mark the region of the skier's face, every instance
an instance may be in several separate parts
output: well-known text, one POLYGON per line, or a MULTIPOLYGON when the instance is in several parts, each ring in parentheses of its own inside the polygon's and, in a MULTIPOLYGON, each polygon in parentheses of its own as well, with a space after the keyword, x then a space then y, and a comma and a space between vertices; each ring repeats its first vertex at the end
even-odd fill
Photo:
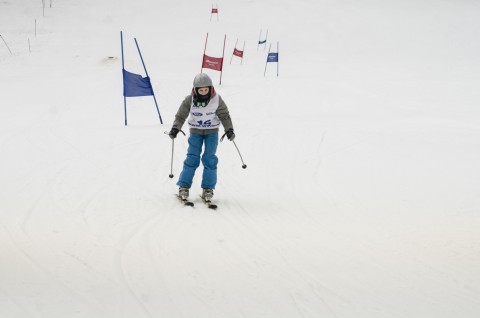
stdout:
POLYGON ((198 88, 198 90, 197 90, 200 95, 207 95, 209 91, 209 87, 201 87, 203 88, 198 88))

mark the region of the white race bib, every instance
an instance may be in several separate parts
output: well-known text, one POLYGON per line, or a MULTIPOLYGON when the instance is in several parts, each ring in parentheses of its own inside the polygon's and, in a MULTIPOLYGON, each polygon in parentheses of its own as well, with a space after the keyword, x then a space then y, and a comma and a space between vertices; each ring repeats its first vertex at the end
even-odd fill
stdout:
POLYGON ((191 106, 189 119, 188 123, 191 128, 200 129, 214 129, 219 127, 221 123, 220 120, 216 114, 219 104, 219 96, 217 93, 209 102, 205 107, 199 106, 194 105, 192 97, 192 102, 191 106))

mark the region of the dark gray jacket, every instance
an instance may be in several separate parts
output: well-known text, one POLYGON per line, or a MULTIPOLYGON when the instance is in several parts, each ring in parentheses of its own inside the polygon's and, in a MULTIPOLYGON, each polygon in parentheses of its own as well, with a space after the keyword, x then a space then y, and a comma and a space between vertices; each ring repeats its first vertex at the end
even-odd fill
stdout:
MULTIPOLYGON (((177 128, 175 129, 181 130, 182 126, 189 116, 193 97, 190 93, 184 100, 181 104, 175 118, 172 128, 177 128)), ((233 125, 227 106, 219 94, 219 105, 216 114, 220 120, 226 132, 230 129, 233 129, 233 125)), ((190 128, 190 132, 197 134, 205 135, 218 132, 219 130, 218 128, 210 129, 202 129, 190 128)), ((216 95, 216 91, 212 97, 216 95)))

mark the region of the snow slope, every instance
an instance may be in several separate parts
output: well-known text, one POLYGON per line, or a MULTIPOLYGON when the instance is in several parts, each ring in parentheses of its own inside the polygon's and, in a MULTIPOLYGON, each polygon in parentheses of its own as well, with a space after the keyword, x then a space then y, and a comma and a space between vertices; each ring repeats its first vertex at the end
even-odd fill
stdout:
MULTIPOLYGON (((477 1, 309 0, 244 0, 219 2, 220 22, 210 21, 211 1, 55 0, 43 18, 41 0, 0 0, 0 31, 14 55, 0 41, 0 318, 131 317, 368 317, 471 318, 480 316, 480 114, 480 36, 480 5, 477 1), (226 61, 222 84, 215 86, 229 106, 237 135, 236 141, 248 166, 244 171, 234 145, 225 140, 219 147, 219 182, 214 196, 220 207, 217 213, 207 209, 199 202, 199 174, 191 191, 197 204, 194 209, 180 206, 175 198, 175 180, 169 180, 171 141, 163 132, 169 130, 179 104, 189 92, 194 75, 199 72, 206 32, 210 32, 207 54, 219 57, 225 32, 227 36, 226 61), (128 126, 124 127, 119 30, 124 30, 127 71, 144 74, 133 40, 137 37, 154 88, 165 125, 160 125, 152 98, 128 98, 128 126), (269 29, 269 44, 280 42, 280 77, 275 76, 275 65, 270 65, 264 78, 266 51, 257 47, 259 31, 269 29), (247 41, 244 63, 229 62, 236 38, 247 41)), ((180 136, 175 143, 174 173, 177 178, 186 150, 186 139, 180 136)), ((218 73, 206 70, 218 83, 218 73)))

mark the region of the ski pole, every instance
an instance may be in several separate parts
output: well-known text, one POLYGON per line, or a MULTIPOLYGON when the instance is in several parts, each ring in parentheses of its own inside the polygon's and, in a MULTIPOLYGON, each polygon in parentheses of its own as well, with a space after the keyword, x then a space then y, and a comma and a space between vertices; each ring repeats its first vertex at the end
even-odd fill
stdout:
POLYGON ((245 169, 247 168, 247 166, 244 162, 238 147, 237 146, 234 140, 231 141, 234 143, 235 148, 236 148, 242 162, 242 168, 245 169))
MULTIPOLYGON (((171 170, 169 176, 169 178, 173 178, 174 177, 173 172, 173 165, 174 149, 174 139, 172 139, 172 143, 171 160, 171 170)), ((186 134, 181 130, 178 131, 181 132, 186 136, 186 134)), ((168 135, 169 135, 169 132, 165 132, 167 131, 163 132, 168 135)))
POLYGON ((169 176, 169 178, 173 178, 174 177, 173 172, 173 164, 174 148, 174 139, 172 139, 172 145, 171 160, 171 170, 169 176))
MULTIPOLYGON (((235 147, 236 148, 242 162, 242 168, 245 169, 247 168, 247 166, 244 162, 238 147, 237 146, 234 140, 231 141, 234 143, 235 147)), ((220 141, 221 143, 226 135, 226 133, 224 133, 220 139, 220 141)))

